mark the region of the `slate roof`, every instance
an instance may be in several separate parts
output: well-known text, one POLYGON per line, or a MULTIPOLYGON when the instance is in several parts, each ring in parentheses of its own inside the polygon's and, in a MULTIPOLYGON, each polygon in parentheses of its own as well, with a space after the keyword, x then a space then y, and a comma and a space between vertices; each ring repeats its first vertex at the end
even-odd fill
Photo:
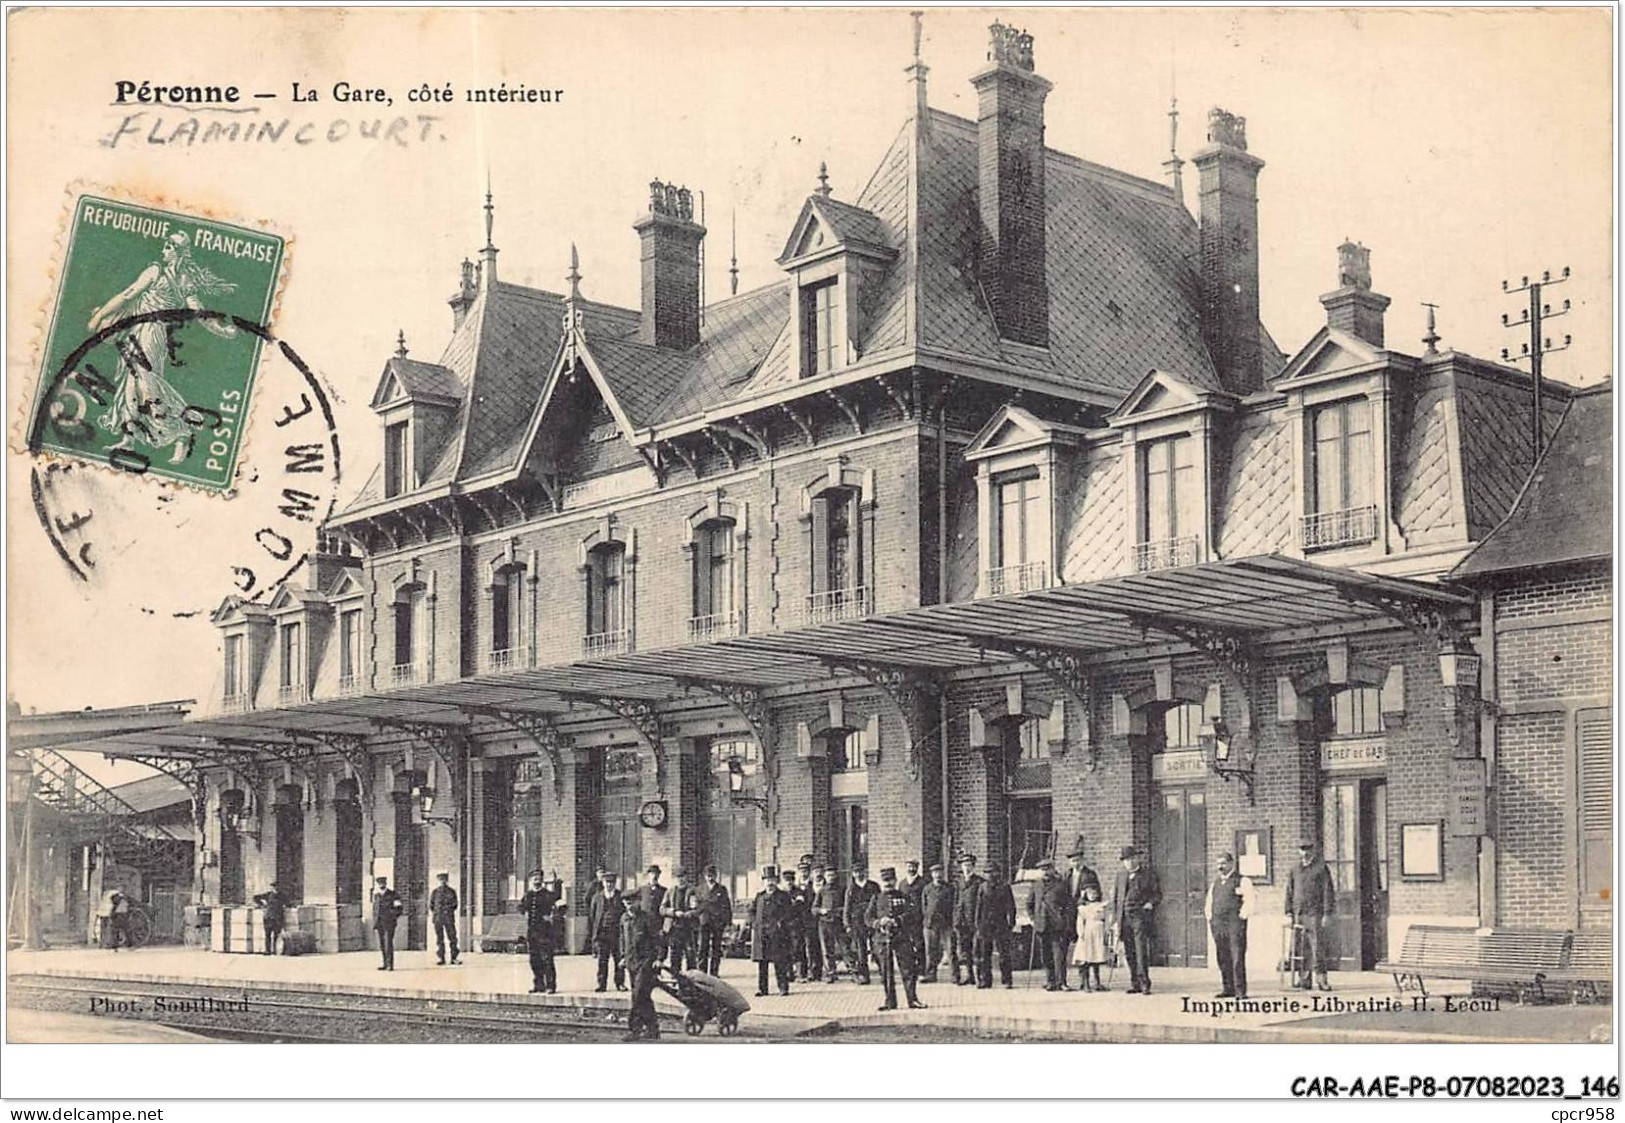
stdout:
POLYGON ((1509 572, 1612 557, 1612 475, 1613 446, 1612 391, 1610 385, 1575 395, 1567 412, 1506 517, 1450 574, 1453 579, 1473 579, 1509 572))
POLYGON ((146 813, 175 805, 189 803, 190 795, 185 785, 167 775, 160 774, 117 785, 109 790, 137 813, 146 813))
POLYGON ((420 397, 443 398, 459 403, 463 398, 466 388, 455 372, 444 366, 394 355, 386 365, 386 376, 393 375, 400 383, 407 397, 420 397))
MULTIPOLYGON (((1165 186, 1046 149, 1047 259, 1051 304, 1051 345, 1047 351, 1003 342, 975 278, 978 166, 975 122, 931 110, 916 151, 917 122, 905 123, 855 204, 813 195, 809 203, 842 239, 888 247, 896 256, 872 282, 858 354, 863 360, 919 346, 971 361, 995 361, 1114 400, 1135 386, 1148 369, 1166 370, 1200 389, 1221 389, 1201 333, 1197 222, 1165 186)), ((635 428, 672 423, 798 380, 789 345, 788 279, 707 306, 700 344, 682 353, 637 343, 638 311, 585 302, 587 347, 635 428)), ((410 377, 448 389, 455 380, 463 402, 422 488, 515 470, 559 344, 564 296, 500 282, 479 296, 437 364, 412 363, 410 377)), ((1281 371, 1286 359, 1260 325, 1266 380, 1281 371)), ((376 477, 350 508, 366 506, 379 499, 376 477)))

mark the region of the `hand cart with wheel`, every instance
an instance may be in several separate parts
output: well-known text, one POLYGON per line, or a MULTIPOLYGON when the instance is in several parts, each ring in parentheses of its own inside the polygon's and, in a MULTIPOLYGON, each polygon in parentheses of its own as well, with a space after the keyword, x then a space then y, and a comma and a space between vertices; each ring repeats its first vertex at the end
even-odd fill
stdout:
POLYGON ((1281 928, 1282 945, 1278 968, 1283 989, 1295 988, 1305 978, 1307 950, 1307 942, 1303 926, 1289 919, 1281 928))

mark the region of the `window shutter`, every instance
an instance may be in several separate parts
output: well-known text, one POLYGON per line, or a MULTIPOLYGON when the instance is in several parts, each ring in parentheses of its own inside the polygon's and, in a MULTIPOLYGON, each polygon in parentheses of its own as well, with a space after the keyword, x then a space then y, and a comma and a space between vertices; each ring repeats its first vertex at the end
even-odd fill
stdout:
POLYGON ((692 615, 698 617, 710 615, 713 611, 714 600, 711 588, 714 531, 708 523, 695 531, 693 546, 693 604, 692 615))
POLYGON ((829 498, 825 495, 819 495, 812 500, 811 508, 812 562, 812 576, 811 591, 815 594, 829 591, 829 498))
POLYGON ((1582 711, 1577 715, 1576 735, 1578 763, 1579 822, 1581 909, 1586 912, 1611 910, 1613 842, 1612 827, 1613 740, 1611 711, 1598 709, 1582 711))

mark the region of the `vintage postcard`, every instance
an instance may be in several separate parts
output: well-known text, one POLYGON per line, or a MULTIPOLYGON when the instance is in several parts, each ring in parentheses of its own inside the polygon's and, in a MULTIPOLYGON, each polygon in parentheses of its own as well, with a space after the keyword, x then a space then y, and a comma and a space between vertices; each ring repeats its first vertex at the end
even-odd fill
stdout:
MULTIPOLYGON (((9 9, 6 1040, 37 1061, 6 1071, 7 1095, 88 1095, 238 1097, 289 1063, 273 1043, 451 1046, 589 1045, 587 1053, 525 1052, 445 1095, 531 1097, 537 1064, 680 1080, 708 1060, 730 1073, 722 1096, 823 1095, 736 1063, 740 1043, 843 1044, 841 1095, 918 1096, 884 1046, 972 1044, 1004 1071, 1030 1057, 1078 1079, 1001 1083, 973 1095, 1479 1101, 1617 1098, 1613 564, 1613 9, 1551 8, 9 9), (1174 1043, 1193 1053, 1179 1090, 1157 1078, 1174 1043)), ((335 1059, 271 1095, 386 1096, 335 1059)))

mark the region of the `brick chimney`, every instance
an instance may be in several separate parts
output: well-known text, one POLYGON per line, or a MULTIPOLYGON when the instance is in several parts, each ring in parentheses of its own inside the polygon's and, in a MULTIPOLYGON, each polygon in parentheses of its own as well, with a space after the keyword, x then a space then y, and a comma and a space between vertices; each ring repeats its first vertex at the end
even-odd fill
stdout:
POLYGON ((1002 338, 1039 347, 1049 346, 1049 299, 1046 270, 1045 214, 1044 101, 1053 85, 1034 72, 1032 35, 996 22, 990 28, 989 66, 971 79, 979 97, 978 118, 980 241, 978 259, 979 277, 1002 338))
POLYGON ((1247 152, 1245 119, 1216 108, 1209 111, 1208 144, 1192 157, 1200 175, 1200 272, 1204 337, 1224 387, 1235 394, 1257 390, 1262 384, 1262 352, 1260 336, 1257 177, 1265 162, 1247 152))
POLYGON ((454 323, 454 331, 461 326, 477 294, 477 284, 475 278, 475 265, 466 257, 461 266, 461 277, 458 291, 448 302, 453 311, 454 323))
POLYGON ((686 349, 699 343, 701 303, 700 252, 706 229, 694 221, 692 192, 657 180, 650 183, 650 210, 633 225, 641 240, 642 310, 639 337, 641 343, 665 348, 686 349))
POLYGON ((1349 333, 1377 348, 1384 348, 1384 314, 1391 301, 1388 297, 1372 291, 1369 248, 1346 239, 1338 248, 1339 273, 1337 289, 1321 296, 1320 301, 1326 309, 1328 326, 1349 333))

